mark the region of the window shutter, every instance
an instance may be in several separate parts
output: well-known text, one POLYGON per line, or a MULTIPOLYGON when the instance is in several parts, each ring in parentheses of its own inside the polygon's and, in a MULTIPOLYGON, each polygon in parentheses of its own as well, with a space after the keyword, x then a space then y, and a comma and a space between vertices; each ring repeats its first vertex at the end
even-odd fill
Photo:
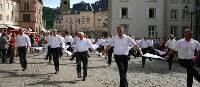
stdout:
POLYGON ((128 8, 128 18, 132 18, 132 9, 130 8, 128 8))
POLYGON ((117 12, 118 16, 118 18, 123 18, 121 17, 122 15, 121 11, 122 12, 121 8, 118 8, 117 12))
POLYGON ((146 19, 149 19, 149 8, 146 8, 145 15, 146 15, 146 19))
POLYGON ((160 19, 160 9, 158 7, 156 10, 156 19, 160 19))

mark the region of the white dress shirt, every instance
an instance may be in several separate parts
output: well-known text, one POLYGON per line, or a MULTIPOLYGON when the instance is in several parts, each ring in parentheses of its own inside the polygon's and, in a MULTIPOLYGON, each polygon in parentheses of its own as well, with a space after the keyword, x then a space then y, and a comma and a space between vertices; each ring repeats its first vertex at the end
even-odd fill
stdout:
POLYGON ((21 46, 26 46, 30 47, 31 46, 30 39, 28 36, 29 35, 22 34, 24 35, 17 35, 16 40, 16 46, 20 47, 21 46))
POLYGON ((149 45, 149 40, 146 40, 142 39, 139 44, 140 47, 143 48, 147 48, 151 45, 149 45))
POLYGON ((52 37, 53 36, 49 35, 47 37, 48 46, 50 46, 51 41, 52 37))
POLYGON ((72 36, 68 35, 70 36, 65 36, 65 43, 69 42, 73 43, 74 40, 73 40, 72 36))
POLYGON ((153 47, 154 43, 154 41, 150 39, 149 42, 149 46, 153 47))
POLYGON ((171 40, 170 39, 166 42, 165 46, 169 48, 170 49, 175 49, 176 45, 176 40, 175 39, 171 40))
POLYGON ((76 35, 73 39, 73 43, 76 44, 78 41, 79 40, 81 39, 77 36, 76 35))
POLYGON ((197 41, 193 39, 192 39, 188 42, 184 39, 180 39, 182 40, 177 41, 176 49, 178 49, 178 55, 180 59, 192 59, 193 58, 195 53, 195 49, 200 50, 200 43, 197 41))
POLYGON ((51 39, 50 43, 49 43, 51 48, 56 48, 60 47, 61 44, 63 44, 63 40, 62 40, 61 36, 57 35, 56 36, 52 36, 51 39))
POLYGON ((109 42, 110 44, 112 40, 112 38, 108 37, 109 38, 105 38, 103 43, 101 44, 104 46, 108 46, 109 42))
POLYGON ((88 51, 89 48, 93 48, 92 44, 88 39, 84 38, 82 39, 84 40, 78 40, 76 44, 75 45, 75 51, 82 52, 88 51))
POLYGON ((103 39, 101 39, 99 38, 96 43, 98 45, 102 45, 105 40, 103 39))
POLYGON ((116 36, 112 38, 110 45, 113 45, 114 47, 114 54, 119 55, 128 55, 129 51, 128 47, 129 49, 129 44, 136 45, 136 44, 132 38, 124 34, 121 39, 117 34, 116 36))

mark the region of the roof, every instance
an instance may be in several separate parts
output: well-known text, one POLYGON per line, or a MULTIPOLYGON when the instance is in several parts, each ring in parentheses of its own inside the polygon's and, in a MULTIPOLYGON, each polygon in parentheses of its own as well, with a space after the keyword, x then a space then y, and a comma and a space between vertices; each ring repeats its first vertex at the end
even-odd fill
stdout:
POLYGON ((97 1, 95 3, 91 4, 91 8, 92 7, 94 11, 107 11, 108 9, 108 0, 101 0, 97 1))
POLYGON ((80 3, 74 4, 72 9, 76 11, 92 11, 92 8, 89 3, 86 3, 82 1, 80 3))

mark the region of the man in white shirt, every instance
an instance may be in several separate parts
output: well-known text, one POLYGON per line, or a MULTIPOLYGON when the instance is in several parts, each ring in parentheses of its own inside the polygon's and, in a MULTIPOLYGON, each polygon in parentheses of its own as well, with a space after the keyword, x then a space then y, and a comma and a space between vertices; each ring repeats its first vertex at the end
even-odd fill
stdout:
MULTIPOLYGON (((106 48, 107 47, 110 42, 111 44, 112 37, 111 33, 110 36, 107 32, 104 36, 105 38, 103 44, 104 47, 106 48)), ((108 59, 107 57, 108 61, 107 62, 108 66, 110 66, 112 62, 112 56, 114 47, 111 47, 107 52, 108 59)))
MULTIPOLYGON (((149 50, 150 42, 149 44, 148 36, 144 36, 144 39, 141 40, 139 44, 139 45, 142 49, 142 52, 145 53, 143 54, 150 53, 149 50)), ((142 57, 142 66, 144 69, 146 58, 148 57, 142 57)), ((150 58, 150 60, 151 60, 151 59, 150 58)))
POLYGON ((20 61, 21 67, 23 68, 22 71, 25 71, 27 67, 27 62, 26 58, 27 56, 26 55, 28 46, 29 47, 31 47, 30 38, 26 35, 25 35, 23 30, 20 28, 19 31, 19 35, 17 35, 16 40, 16 44, 18 52, 18 54, 20 61))
POLYGON ((50 47, 51 40, 52 36, 52 31, 50 31, 49 34, 46 39, 48 44, 48 49, 46 57, 46 61, 47 60, 49 59, 49 63, 51 63, 52 59, 52 53, 50 47))
POLYGON ((169 68, 167 69, 171 70, 171 65, 172 67, 173 60, 175 53, 176 40, 175 40, 173 35, 170 35, 169 39, 165 44, 165 46, 168 51, 167 50, 168 54, 167 52, 168 56, 168 59, 167 60, 169 68))
POLYGON ((194 76, 199 83, 200 81, 200 76, 198 72, 194 69, 193 60, 192 60, 194 56, 195 52, 196 49, 197 51, 197 56, 200 56, 200 43, 197 41, 193 39, 192 38, 192 33, 190 29, 186 29, 184 33, 184 38, 182 39, 177 41, 176 49, 178 49, 178 55, 180 59, 180 65, 184 67, 186 70, 187 68, 187 87, 192 87, 193 82, 193 78, 194 76))
POLYGON ((132 38, 124 34, 124 27, 120 26, 118 26, 117 29, 117 34, 119 34, 112 38, 112 39, 107 48, 104 50, 103 55, 112 47, 111 45, 115 46, 114 47, 114 54, 115 60, 117 64, 119 70, 120 78, 120 87, 128 87, 128 82, 126 78, 127 75, 128 63, 129 44, 130 44, 135 47, 139 50, 141 55, 143 54, 140 48, 134 41, 132 38))
POLYGON ((83 77, 82 81, 86 81, 85 80, 87 76, 87 72, 88 60, 88 50, 89 48, 93 48, 92 45, 92 43, 85 38, 84 37, 84 33, 83 32, 79 32, 78 34, 79 38, 81 39, 76 42, 74 51, 77 52, 76 55, 77 69, 76 67, 77 70, 78 78, 82 78, 81 71, 81 61, 83 64, 83 77))
POLYGON ((71 52, 73 51, 72 46, 74 41, 72 37, 69 33, 70 32, 66 31, 65 36, 65 45, 69 45, 70 46, 66 49, 71 52))
POLYGON ((56 75, 59 71, 59 62, 60 52, 59 54, 60 50, 59 52, 60 48, 61 47, 62 47, 64 42, 63 41, 61 37, 62 36, 57 35, 57 30, 52 30, 52 35, 51 40, 49 44, 49 46, 50 46, 53 58, 53 60, 55 68, 55 73, 56 75))

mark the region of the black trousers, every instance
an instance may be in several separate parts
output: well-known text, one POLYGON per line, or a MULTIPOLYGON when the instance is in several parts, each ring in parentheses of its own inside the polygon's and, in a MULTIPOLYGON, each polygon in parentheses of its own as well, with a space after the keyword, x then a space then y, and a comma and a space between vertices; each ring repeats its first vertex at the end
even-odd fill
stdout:
POLYGON ((9 47, 7 53, 7 54, 9 58, 9 63, 13 63, 14 61, 14 51, 16 51, 12 49, 14 49, 14 46, 13 45, 9 45, 9 47))
POLYGON ((88 61, 88 52, 86 51, 84 52, 77 52, 76 56, 77 66, 76 71, 77 69, 77 74, 80 75, 81 75, 81 61, 83 64, 83 78, 86 78, 87 77, 87 73, 88 61))
POLYGON ((49 61, 52 61, 52 52, 50 46, 48 46, 48 51, 47 52, 46 59, 49 59, 49 61))
POLYGON ((107 62, 110 66, 112 62, 112 55, 114 47, 113 49, 113 47, 107 51, 108 57, 108 61, 107 62))
POLYGON ((126 78, 127 74, 128 64, 128 56, 126 55, 114 55, 115 59, 116 62, 119 70, 120 78, 120 87, 128 87, 128 82, 126 78))
MULTIPOLYGON (((143 55, 144 54, 149 53, 149 49, 147 48, 142 48, 143 55)), ((145 62, 147 57, 142 57, 142 65, 144 68, 145 62)))
POLYGON ((59 53, 60 48, 51 48, 51 52, 53 57, 54 66, 56 71, 59 71, 59 56, 60 58, 59 53))
POLYGON ((170 52, 169 57, 167 61, 168 61, 169 70, 171 70, 172 65, 175 53, 171 53, 170 52))
POLYGON ((193 82, 193 78, 194 76, 199 83, 200 81, 200 75, 199 74, 194 68, 193 60, 191 59, 180 59, 180 65, 186 69, 187 69, 187 87, 192 87, 193 82))
POLYGON ((20 63, 22 68, 27 68, 27 61, 26 57, 28 57, 26 55, 27 51, 27 47, 25 46, 21 47, 17 47, 19 59, 20 59, 20 63))
POLYGON ((2 49, 1 53, 2 51, 2 63, 7 63, 7 49, 2 49))

